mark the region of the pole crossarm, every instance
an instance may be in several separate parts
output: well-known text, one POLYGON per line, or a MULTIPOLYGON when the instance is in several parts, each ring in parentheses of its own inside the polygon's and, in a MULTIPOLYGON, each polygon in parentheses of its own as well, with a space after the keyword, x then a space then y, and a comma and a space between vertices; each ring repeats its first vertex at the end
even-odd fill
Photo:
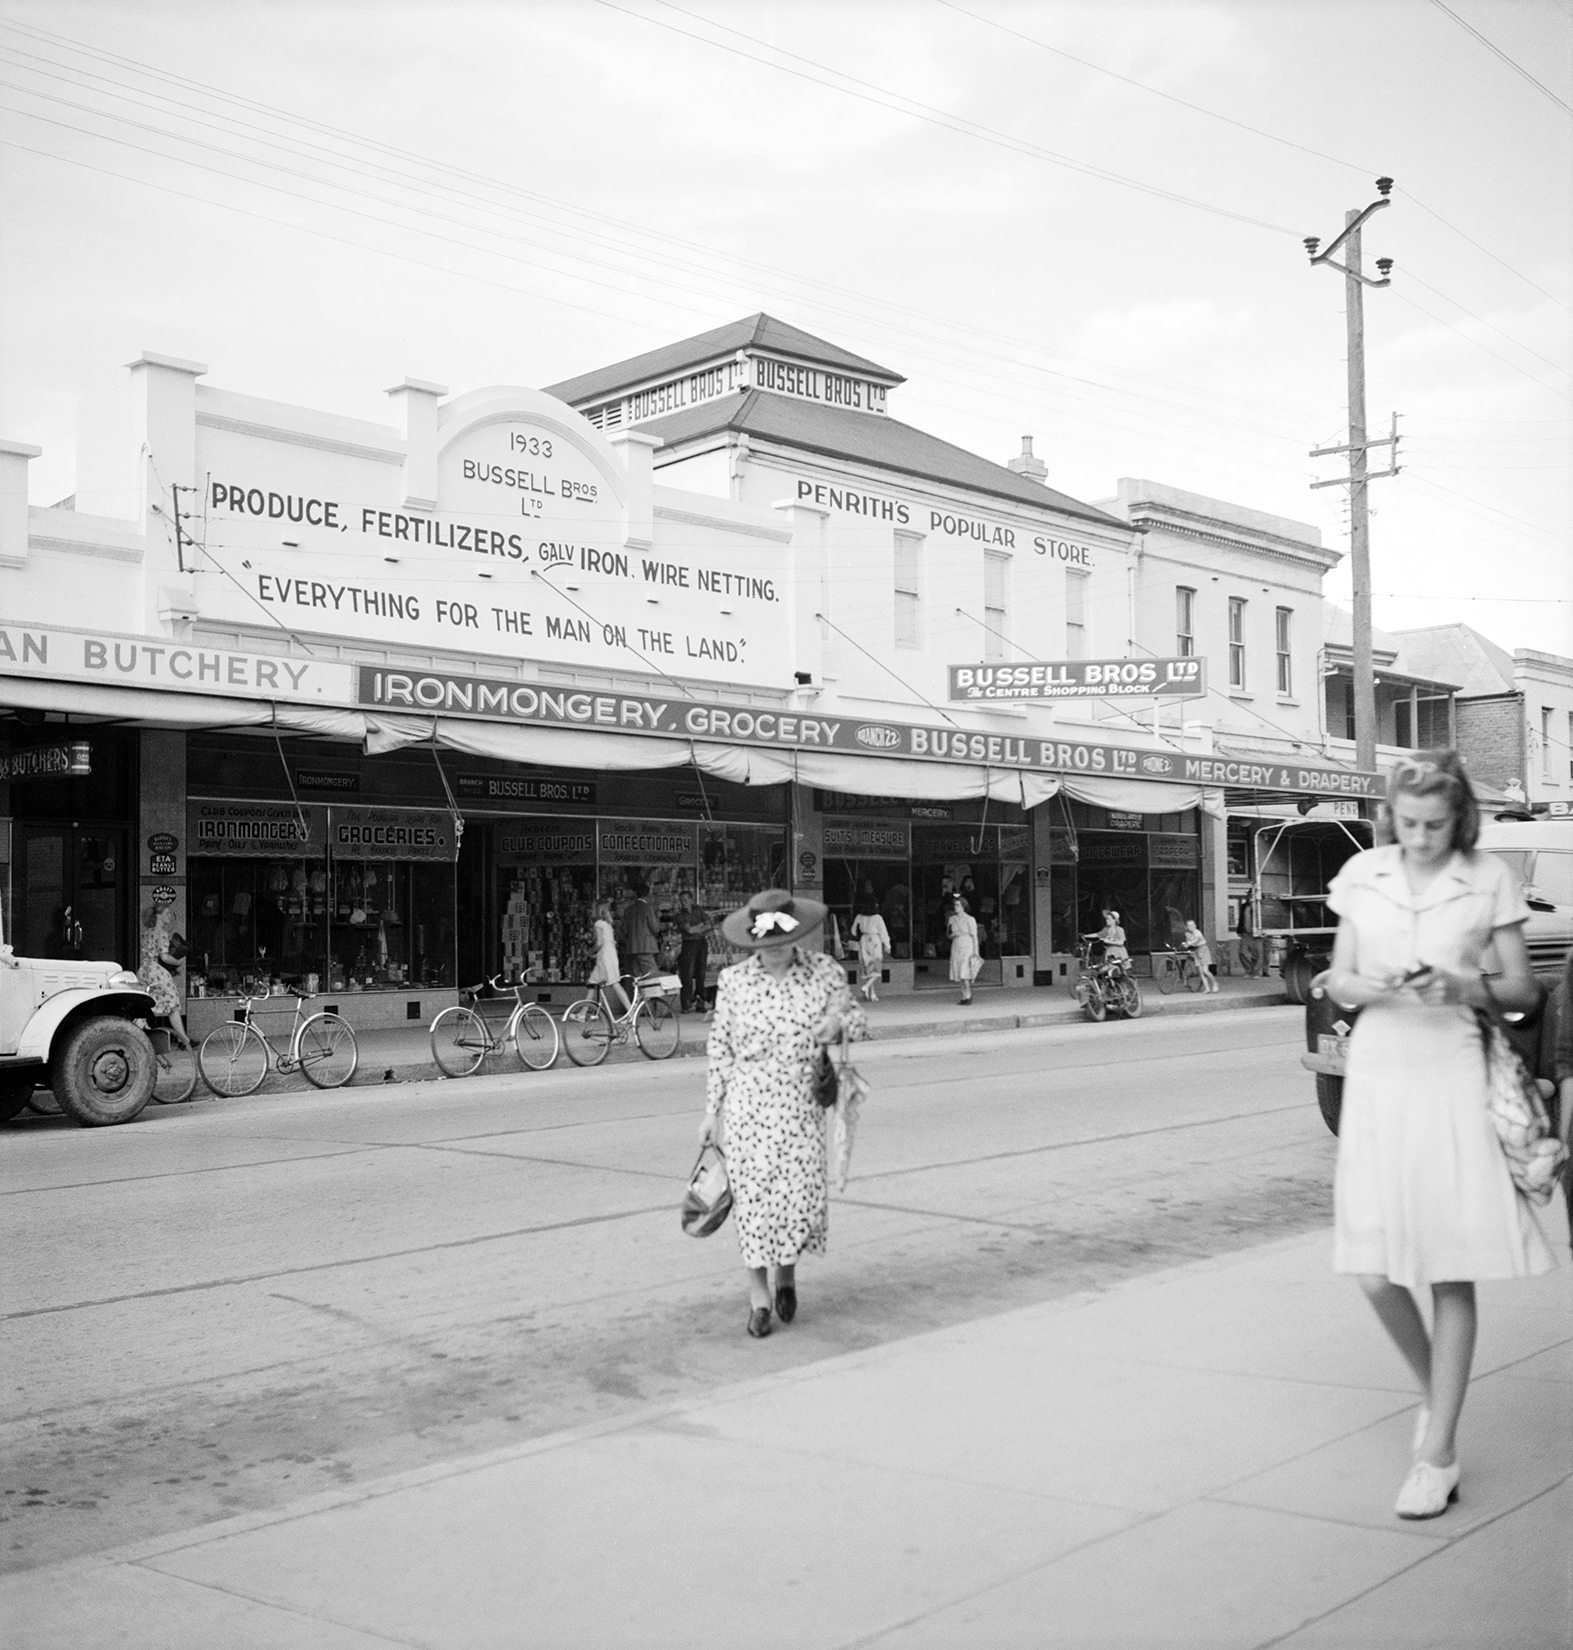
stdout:
POLYGON ((1394 435, 1386 438, 1368 440, 1356 446, 1349 444, 1310 450, 1308 456, 1317 457, 1366 450, 1377 447, 1397 444, 1399 437, 1394 435))
MULTIPOLYGON (((1311 259, 1312 265, 1323 264, 1367 285, 1374 288, 1383 288, 1391 285, 1391 277, 1371 278, 1357 272, 1323 254, 1311 259)), ((1379 204, 1388 204, 1386 201, 1379 204)))
MULTIPOLYGON (((1358 230, 1375 211, 1391 205, 1391 199, 1385 196, 1373 202, 1360 212, 1329 245, 1324 251, 1312 256, 1311 261, 1313 265, 1328 262, 1332 256, 1354 232, 1358 230)), ((1344 268, 1344 274, 1354 273, 1344 268)), ((1341 270, 1343 266, 1334 265, 1341 270)))
POLYGON ((1347 486, 1357 482, 1362 484, 1369 481, 1395 475, 1401 473, 1401 467, 1395 466, 1379 472, 1367 472, 1358 476, 1346 476, 1309 483, 1310 490, 1335 486, 1347 486))

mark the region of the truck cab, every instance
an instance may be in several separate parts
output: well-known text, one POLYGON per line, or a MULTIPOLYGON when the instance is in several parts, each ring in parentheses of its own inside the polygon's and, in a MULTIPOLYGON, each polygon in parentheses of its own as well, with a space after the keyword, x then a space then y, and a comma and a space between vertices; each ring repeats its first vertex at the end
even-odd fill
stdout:
MULTIPOLYGON (((1573 820, 1493 820, 1482 824, 1477 849, 1501 857, 1517 879, 1531 912, 1524 932, 1531 965, 1544 997, 1560 982, 1573 950, 1573 820)), ((1349 1036, 1359 1012, 1341 1008, 1326 994, 1320 973, 1311 982, 1305 1018, 1306 1051, 1301 1057, 1302 1066, 1315 1075, 1318 1102, 1329 1129, 1337 1133, 1349 1036)), ((1534 1070, 1541 1011, 1507 1016, 1509 1039, 1534 1070)))
POLYGON ((88 1126, 130 1121, 142 1111, 152 1096, 156 1072, 155 1052, 137 1021, 153 1013, 153 1000, 134 975, 113 961, 37 959, 16 956, 0 928, 0 1121, 9 1120, 25 1107, 36 1088, 50 1088, 63 1113, 88 1126))

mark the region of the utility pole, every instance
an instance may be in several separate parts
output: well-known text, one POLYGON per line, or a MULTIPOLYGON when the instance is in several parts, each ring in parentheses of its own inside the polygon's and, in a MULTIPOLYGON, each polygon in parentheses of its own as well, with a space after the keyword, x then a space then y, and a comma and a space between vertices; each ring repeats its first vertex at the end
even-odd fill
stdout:
POLYGON ((1349 437, 1347 446, 1312 450, 1313 457, 1336 453, 1348 453, 1348 475, 1333 481, 1312 483, 1313 488, 1344 484, 1350 488, 1353 607, 1352 665, 1357 768, 1367 772, 1375 770, 1376 720, 1374 667, 1372 657, 1371 586, 1367 481, 1398 473, 1396 415, 1390 437, 1369 442, 1366 434, 1363 286, 1389 287, 1392 258, 1377 259, 1381 279, 1366 278, 1361 271, 1363 224, 1373 213, 1390 205, 1391 177, 1375 180, 1381 197, 1363 209, 1347 211, 1344 231, 1321 253, 1319 237, 1307 237, 1304 243, 1313 265, 1324 264, 1345 274, 1349 437), (1368 472, 1367 451, 1377 446, 1391 446, 1389 470, 1368 472), (1333 253, 1347 247, 1345 264, 1333 262, 1333 253))

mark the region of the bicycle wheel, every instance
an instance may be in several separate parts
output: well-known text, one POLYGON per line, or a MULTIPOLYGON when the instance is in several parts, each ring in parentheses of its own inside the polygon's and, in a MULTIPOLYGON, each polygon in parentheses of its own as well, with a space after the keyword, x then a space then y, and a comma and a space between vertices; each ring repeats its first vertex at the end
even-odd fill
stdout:
POLYGON ((1085 979, 1085 991, 1080 998, 1082 1009, 1089 1019, 1095 1022, 1102 1022, 1107 1018, 1108 1004, 1102 986, 1096 979, 1089 977, 1085 979))
POLYGON ((562 1017, 562 1040, 570 1059, 577 1066, 597 1066, 605 1060, 614 1033, 611 1018, 599 1003, 591 1000, 582 1000, 568 1006, 562 1017))
POLYGON ((648 1058, 655 1060, 666 1059, 675 1053, 680 1041, 680 1023, 678 1015, 669 1002, 661 998, 652 998, 639 1003, 634 1022, 635 1037, 641 1050, 648 1058))
POLYGON ((155 1077, 153 1097, 158 1103, 169 1104, 185 1102, 195 1090, 198 1077, 196 1049, 192 1047, 181 1047, 169 1032, 154 1032, 152 1038, 155 1054, 155 1077))
POLYGON ((557 1023, 547 1011, 538 1004, 528 1004, 521 1011, 514 1029, 513 1040, 516 1053, 524 1066, 532 1070, 542 1071, 550 1068, 556 1061, 560 1046, 560 1035, 557 1023))
POLYGON ((469 1076, 479 1068, 490 1046, 490 1041, 483 1019, 477 1011, 461 1006, 452 1006, 439 1013, 431 1024, 429 1038, 433 1060, 447 1077, 457 1078, 469 1076))
POLYGON ((1185 987, 1189 992, 1198 993, 1204 991, 1205 983, 1200 966, 1194 956, 1187 955, 1183 960, 1182 967, 1185 987))
POLYGON ((1178 968, 1177 960, 1173 953, 1155 953, 1152 958, 1153 978, 1162 994, 1167 995, 1179 984, 1178 968))
POLYGON ((269 1049, 260 1033, 251 1025, 239 1022, 228 1022, 218 1026, 204 1038, 198 1053, 198 1065, 203 1079, 214 1092, 225 1097, 241 1097, 255 1092, 267 1074, 269 1063, 269 1049))
POLYGON ((1128 1019, 1140 1018, 1144 1006, 1138 983, 1133 977, 1123 975, 1115 982, 1116 992, 1113 1006, 1128 1019))
POLYGON ((297 1056, 304 1074, 314 1086, 325 1089, 341 1087, 352 1078, 358 1064, 358 1044, 352 1028, 338 1016, 322 1013, 309 1017, 301 1027, 296 1047, 297 1056))

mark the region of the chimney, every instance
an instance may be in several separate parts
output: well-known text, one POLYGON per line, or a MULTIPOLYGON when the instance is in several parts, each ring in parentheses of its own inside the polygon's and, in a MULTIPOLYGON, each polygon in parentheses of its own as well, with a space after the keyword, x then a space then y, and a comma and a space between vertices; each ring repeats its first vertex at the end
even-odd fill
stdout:
POLYGON ((1032 444, 1033 437, 1025 434, 1022 438, 1022 453, 1008 461, 1008 468, 1020 476, 1043 484, 1046 480, 1046 464, 1033 455, 1032 444))

